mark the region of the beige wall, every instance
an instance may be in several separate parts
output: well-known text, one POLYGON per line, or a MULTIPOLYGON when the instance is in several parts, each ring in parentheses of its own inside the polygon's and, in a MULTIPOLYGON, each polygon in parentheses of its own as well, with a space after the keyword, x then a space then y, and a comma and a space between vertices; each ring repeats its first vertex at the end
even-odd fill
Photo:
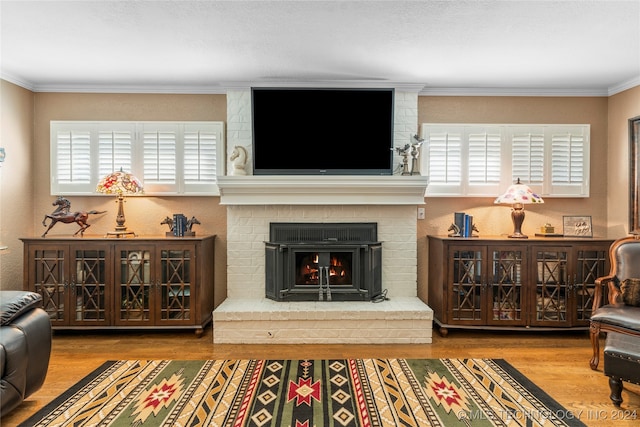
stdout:
POLYGON ((34 97, 32 92, 0 79, 0 147, 4 147, 6 152, 6 161, 0 165, 0 246, 8 246, 6 250, 0 251, 0 289, 22 289, 23 265, 23 248, 19 237, 33 235, 33 185, 35 178, 32 174, 33 138, 33 119, 34 97))
MULTIPOLYGON (((532 235, 547 221, 562 233, 562 216, 568 214, 591 215, 595 236, 607 236, 607 172, 606 168, 607 150, 607 97, 454 97, 420 96, 418 103, 418 123, 488 123, 587 124, 591 124, 590 151, 591 166, 590 198, 545 198, 545 204, 526 207, 526 217, 522 229, 524 234, 532 235)), ((426 197, 426 219, 418 222, 418 295, 426 301, 427 277, 427 235, 446 235, 448 227, 453 221, 453 212, 462 211, 472 215, 481 235, 505 235, 514 231, 508 206, 493 205, 494 198, 482 198, 426 197)))
MULTIPOLYGON (((55 198, 50 192, 49 182, 50 166, 50 120, 63 120, 182 121, 226 121, 226 95, 128 94, 35 93, 33 175, 35 184, 33 194, 34 203, 33 234, 39 235, 45 230, 41 223, 43 216, 53 210, 51 204, 55 198)), ((219 205, 219 197, 136 197, 125 199, 126 226, 140 235, 163 235, 168 229, 166 225, 160 225, 162 219, 175 213, 182 213, 189 217, 194 216, 202 223, 192 229, 198 234, 217 234, 215 256, 215 274, 216 288, 226 289, 226 207, 219 205)), ((117 209, 114 198, 106 196, 86 196, 82 197, 68 197, 72 204, 71 210, 108 210, 105 214, 91 216, 89 222, 91 226, 84 235, 101 235, 114 228, 117 209)), ((77 229, 75 224, 57 224, 46 237, 73 234, 77 229)), ((217 294, 215 304, 219 304, 227 295, 217 294)))
POLYGON ((608 225, 612 233, 625 234, 629 231, 629 158, 629 142, 628 119, 640 116, 640 86, 636 87, 609 97, 608 120, 608 179, 607 197, 608 225))
MULTIPOLYGON (((43 231, 41 221, 44 214, 51 212, 54 196, 49 194, 49 120, 226 120, 226 97, 222 95, 95 94, 51 93, 32 93, 2 80, 2 146, 7 147, 7 161, 0 169, 0 243, 10 246, 9 253, 1 256, 2 267, 0 271, 2 288, 20 288, 22 279, 22 246, 19 237, 37 235, 43 231), (6 186, 10 173, 12 187, 6 186)), ((418 122, 525 123, 587 123, 591 125, 591 196, 586 199, 545 199, 545 204, 528 208, 523 231, 531 235, 546 221, 561 229, 561 217, 566 214, 592 215, 595 235, 615 238, 625 235, 627 230, 628 192, 627 175, 628 149, 627 120, 640 114, 640 86, 610 97, 452 97, 420 96, 418 100, 418 122)), ((216 283, 226 283, 226 207, 220 206, 218 197, 143 197, 128 200, 126 206, 127 226, 141 234, 162 234, 166 229, 158 224, 164 216, 177 212, 196 216, 203 224, 195 228, 197 233, 219 235, 216 244, 216 283)), ((426 235, 446 233, 454 211, 464 211, 473 214, 482 235, 505 235, 513 230, 507 207, 493 205, 493 198, 426 198, 426 219, 418 222, 418 289, 426 290, 426 235)), ((105 215, 91 217, 92 226, 87 233, 100 235, 114 227, 116 207, 114 201, 106 197, 70 197, 73 210, 109 210, 105 215)), ((73 225, 59 224, 49 233, 68 235, 75 231, 73 225)))

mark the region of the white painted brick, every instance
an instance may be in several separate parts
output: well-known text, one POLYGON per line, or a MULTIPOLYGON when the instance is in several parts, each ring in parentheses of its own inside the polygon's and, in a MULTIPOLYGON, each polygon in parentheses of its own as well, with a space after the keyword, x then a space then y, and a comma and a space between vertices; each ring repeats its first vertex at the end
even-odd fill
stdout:
MULTIPOLYGON (((380 338, 389 343, 430 343, 432 311, 428 310, 412 311, 411 304, 403 306, 403 298, 416 299, 417 287, 416 206, 271 206, 227 206, 227 264, 228 300, 241 301, 236 307, 239 312, 229 313, 230 319, 214 310, 214 342, 239 343, 328 343, 361 343, 380 342, 380 338), (268 240, 269 225, 271 221, 286 222, 378 222, 378 239, 383 241, 383 286, 388 289, 391 300, 380 304, 348 305, 359 309, 335 311, 335 303, 319 302, 304 306, 294 303, 269 302, 280 311, 264 311, 255 301, 269 301, 264 299, 264 241, 268 240), (351 326, 345 327, 345 319, 355 320, 351 326), (248 316, 255 320, 244 320, 248 316)), ((251 155, 251 102, 250 89, 227 91, 227 150, 236 145, 243 145, 251 155)), ((417 94, 396 91, 394 145, 402 145, 411 142, 411 136, 417 132, 417 94)), ((393 153, 397 163, 400 157, 393 153)))

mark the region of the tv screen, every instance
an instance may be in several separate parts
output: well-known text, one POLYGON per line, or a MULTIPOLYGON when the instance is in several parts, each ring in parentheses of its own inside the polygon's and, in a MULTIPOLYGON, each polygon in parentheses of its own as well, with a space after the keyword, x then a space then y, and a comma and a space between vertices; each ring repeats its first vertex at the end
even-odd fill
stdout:
POLYGON ((393 168, 393 119, 394 89, 319 89, 297 88, 252 88, 253 169, 255 175, 309 175, 313 174, 342 175, 391 175, 393 168))

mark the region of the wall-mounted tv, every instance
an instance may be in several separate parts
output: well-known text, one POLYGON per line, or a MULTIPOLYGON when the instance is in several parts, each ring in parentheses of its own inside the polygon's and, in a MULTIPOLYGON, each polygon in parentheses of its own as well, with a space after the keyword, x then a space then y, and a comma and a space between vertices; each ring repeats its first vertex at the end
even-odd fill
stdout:
POLYGON ((253 171, 254 175, 391 175, 393 171, 393 143, 394 89, 290 88, 252 88, 253 171))

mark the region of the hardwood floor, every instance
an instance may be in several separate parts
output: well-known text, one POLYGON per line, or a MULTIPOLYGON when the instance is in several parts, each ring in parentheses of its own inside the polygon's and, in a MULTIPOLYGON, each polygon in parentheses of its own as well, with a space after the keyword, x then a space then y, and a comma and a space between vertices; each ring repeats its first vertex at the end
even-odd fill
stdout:
POLYGON ((622 409, 616 409, 609 400, 608 378, 602 374, 602 363, 598 371, 592 371, 588 364, 591 354, 588 332, 520 333, 451 330, 446 339, 434 332, 433 344, 422 345, 212 345, 212 330, 209 326, 202 337, 198 339, 192 332, 58 332, 54 334, 53 347, 48 376, 42 389, 30 397, 16 410, 1 420, 2 427, 16 426, 107 360, 130 359, 200 359, 285 358, 289 359, 314 358, 504 358, 555 399, 588 426, 610 426, 623 427, 640 425, 640 386, 625 383, 622 409))

